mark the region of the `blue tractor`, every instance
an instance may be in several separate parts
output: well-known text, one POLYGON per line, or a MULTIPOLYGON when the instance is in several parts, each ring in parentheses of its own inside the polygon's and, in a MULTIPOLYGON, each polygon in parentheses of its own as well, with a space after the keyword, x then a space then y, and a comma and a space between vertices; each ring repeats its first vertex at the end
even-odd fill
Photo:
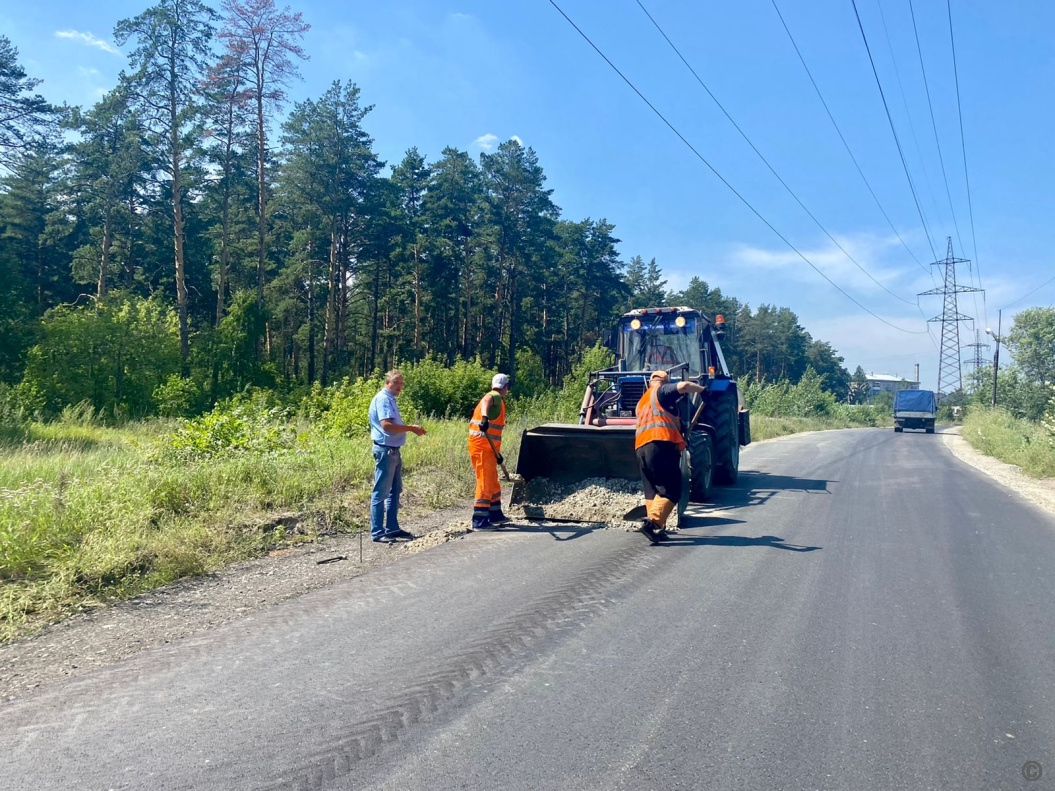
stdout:
POLYGON ((594 478, 639 480, 634 444, 636 406, 654 369, 668 370, 672 383, 687 379, 706 387, 702 394, 681 397, 680 406, 681 430, 689 443, 682 460, 683 474, 687 480, 679 515, 689 502, 706 502, 712 483, 725 486, 737 481, 740 447, 750 443, 749 415, 735 381, 731 377, 720 344, 724 334, 724 318, 719 315, 713 321, 688 306, 634 309, 623 315, 606 341, 617 357, 614 367, 590 373, 577 424, 547 424, 524 431, 517 466, 519 477, 512 494, 513 503, 521 502, 530 482, 541 477, 563 486, 594 478))

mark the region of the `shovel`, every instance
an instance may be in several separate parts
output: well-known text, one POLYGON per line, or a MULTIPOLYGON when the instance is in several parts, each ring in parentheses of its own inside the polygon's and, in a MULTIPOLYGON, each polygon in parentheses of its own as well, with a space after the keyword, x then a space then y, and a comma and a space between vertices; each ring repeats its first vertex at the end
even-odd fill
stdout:
POLYGON ((512 483, 521 482, 522 479, 518 476, 510 476, 505 466, 503 461, 499 460, 502 458, 498 452, 493 440, 490 435, 484 432, 486 439, 494 454, 496 459, 499 463, 505 480, 512 483))

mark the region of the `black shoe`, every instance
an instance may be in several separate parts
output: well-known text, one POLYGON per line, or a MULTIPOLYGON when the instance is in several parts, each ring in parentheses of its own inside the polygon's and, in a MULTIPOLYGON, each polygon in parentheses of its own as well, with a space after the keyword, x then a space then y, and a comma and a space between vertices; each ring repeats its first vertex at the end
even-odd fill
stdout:
POLYGON ((389 537, 394 540, 398 539, 413 540, 417 537, 413 534, 401 529, 385 534, 389 537))
POLYGON ((655 523, 647 519, 643 521, 640 531, 642 533, 654 544, 656 544, 663 540, 660 534, 664 531, 658 529, 659 526, 655 523))
POLYGON ((396 539, 388 535, 382 535, 378 536, 372 536, 372 541, 376 543, 389 544, 395 543, 396 539))
POLYGON ((495 525, 508 523, 510 520, 502 512, 498 511, 499 512, 491 512, 489 516, 489 521, 491 525, 495 525))

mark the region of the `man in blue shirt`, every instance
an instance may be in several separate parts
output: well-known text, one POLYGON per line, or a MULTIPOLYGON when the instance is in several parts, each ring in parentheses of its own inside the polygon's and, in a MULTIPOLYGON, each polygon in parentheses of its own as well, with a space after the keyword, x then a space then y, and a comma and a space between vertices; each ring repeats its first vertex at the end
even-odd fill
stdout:
POLYGON ((404 425, 396 400, 403 387, 403 374, 396 369, 386 373, 384 387, 372 399, 368 413, 375 464, 375 479, 370 503, 371 535, 373 541, 381 543, 392 543, 400 538, 413 539, 414 535, 401 529, 398 524, 399 497, 402 490, 402 464, 400 448, 405 444, 408 431, 422 437, 427 432, 421 425, 404 425))

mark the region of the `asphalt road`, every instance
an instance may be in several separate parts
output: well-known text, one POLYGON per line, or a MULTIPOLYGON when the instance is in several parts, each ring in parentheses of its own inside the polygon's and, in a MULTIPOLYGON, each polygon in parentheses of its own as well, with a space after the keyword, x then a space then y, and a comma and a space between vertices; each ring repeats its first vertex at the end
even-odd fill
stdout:
POLYGON ((939 436, 877 429, 812 434, 754 446, 742 456, 740 483, 718 493, 718 505, 698 508, 680 537, 654 548, 639 533, 514 529, 468 537, 185 641, 0 706, 0 788, 5 789, 720 789, 1055 789, 1055 520, 950 455, 939 436), (1041 765, 1041 780, 1026 781, 1022 767, 1031 760, 1041 765))

